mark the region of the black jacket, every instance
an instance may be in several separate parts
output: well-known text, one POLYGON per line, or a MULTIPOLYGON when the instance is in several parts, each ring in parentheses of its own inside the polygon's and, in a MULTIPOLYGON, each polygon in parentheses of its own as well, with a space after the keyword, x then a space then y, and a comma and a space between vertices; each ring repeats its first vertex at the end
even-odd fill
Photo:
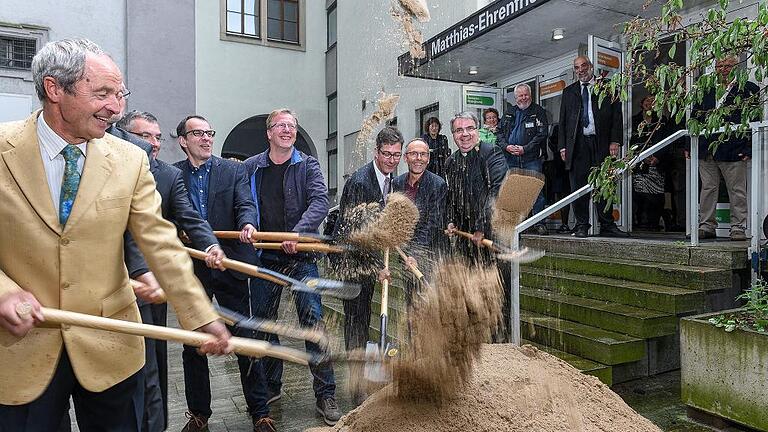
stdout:
MULTIPOLYGON (((417 245, 427 247, 437 243, 437 240, 443 237, 441 231, 445 228, 444 219, 445 201, 447 193, 447 184, 442 178, 426 170, 421 177, 415 199, 415 204, 419 211, 419 219, 411 242, 417 245)), ((395 178, 393 184, 393 191, 404 192, 407 179, 409 174, 405 173, 395 178)))
MULTIPOLYGON (((598 107, 598 97, 593 93, 591 97, 598 149, 598 156, 600 161, 609 155, 610 143, 617 143, 623 146, 623 117, 620 100, 612 101, 610 96, 605 97, 602 104, 598 107)), ((581 87, 581 82, 577 80, 563 90, 559 120, 559 149, 566 149, 566 169, 570 170, 573 156, 577 133, 582 133, 581 114, 582 110, 581 87)))
MULTIPOLYGON (((247 223, 258 227, 258 218, 255 205, 252 199, 245 165, 241 163, 223 159, 213 155, 209 181, 207 221, 213 230, 232 231, 240 231, 247 223)), ((228 258, 252 264, 257 264, 258 260, 255 250, 250 244, 242 243, 236 239, 221 239, 219 243, 224 251, 228 258)), ((173 164, 182 171, 185 186, 189 191, 190 164, 186 159, 173 164)), ((246 275, 233 271, 232 274, 241 279, 247 279, 246 275)), ((196 262, 196 269, 207 268, 196 262)))
MULTIPOLYGON (((730 140, 719 144, 713 159, 719 161, 730 161, 730 162, 742 160, 743 156, 751 157, 752 153, 752 149, 751 134, 744 136, 732 136, 730 140)), ((743 99, 759 92, 759 87, 753 82, 747 81, 743 89, 739 90, 736 84, 733 86, 723 102, 724 105, 733 105, 735 97, 739 96, 743 99)), ((701 122, 705 122, 705 117, 707 112, 715 108, 716 104, 715 95, 715 91, 713 90, 705 95, 701 104, 695 106, 693 110, 694 114, 701 122)), ((703 159, 710 153, 709 149, 709 145, 718 138, 714 134, 709 137, 700 136, 699 141, 699 158, 703 159)), ((724 118, 725 122, 731 124, 741 124, 742 110, 735 110, 729 115, 724 118)), ((755 121, 759 119, 755 118, 749 121, 755 121)))
POLYGON ((482 231, 489 238, 491 231, 491 219, 494 201, 498 193, 507 171, 507 164, 503 155, 498 147, 492 144, 481 142, 465 156, 457 149, 446 162, 446 178, 448 189, 446 208, 446 223, 454 223, 458 230, 471 232, 482 231))
MULTIPOLYGON (((546 153, 546 147, 548 131, 548 121, 546 112, 539 104, 533 103, 523 112, 522 126, 525 128, 523 147, 524 151, 521 161, 526 162, 542 158, 546 153)), ((508 138, 515 126, 517 113, 520 109, 517 105, 507 104, 507 112, 500 121, 496 144, 501 150, 509 162, 512 157, 510 153, 505 150, 508 143, 508 138)))
POLYGON ((339 205, 338 219, 333 230, 333 237, 336 239, 343 237, 345 232, 344 225, 346 214, 349 210, 362 203, 368 203, 379 202, 383 207, 383 198, 373 164, 375 162, 371 161, 353 173, 344 185, 339 205))

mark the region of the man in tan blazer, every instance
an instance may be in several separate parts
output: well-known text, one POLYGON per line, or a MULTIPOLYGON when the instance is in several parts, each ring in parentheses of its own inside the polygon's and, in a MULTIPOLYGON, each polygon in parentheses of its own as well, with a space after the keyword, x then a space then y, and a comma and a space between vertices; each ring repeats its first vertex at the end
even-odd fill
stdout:
POLYGON ((134 406, 131 399, 140 380, 144 357, 143 338, 64 325, 57 327, 44 324, 40 305, 140 323, 140 318, 123 259, 123 232, 129 230, 167 294, 182 326, 216 335, 201 351, 216 354, 230 353, 229 334, 217 316, 193 272, 191 261, 176 236, 175 227, 161 217, 160 202, 145 154, 136 147, 104 133, 106 122, 119 108, 119 100, 123 97, 122 76, 114 62, 95 43, 82 39, 50 42, 35 56, 32 66, 36 89, 44 108, 24 121, 0 124, 0 340, 0 431, 43 431, 56 430, 72 395, 80 430, 138 430, 142 406, 134 406), (23 301, 33 305, 32 315, 20 317, 15 310, 23 301))

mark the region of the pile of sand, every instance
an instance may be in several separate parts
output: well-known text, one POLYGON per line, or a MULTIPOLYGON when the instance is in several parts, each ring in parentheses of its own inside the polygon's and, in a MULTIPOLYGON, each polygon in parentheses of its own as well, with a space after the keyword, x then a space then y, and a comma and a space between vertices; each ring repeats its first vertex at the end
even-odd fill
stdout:
POLYGON ((635 432, 660 432, 659 428, 627 406, 622 399, 594 377, 585 375, 558 359, 529 346, 520 348, 507 344, 483 345, 480 359, 467 386, 454 397, 439 404, 401 399, 395 396, 391 386, 373 395, 363 404, 343 417, 334 428, 314 428, 307 431, 322 432, 338 431, 349 432, 412 432, 419 431, 430 432, 479 431, 574 432, 608 431, 635 432))
POLYGON ((416 224, 419 219, 419 212, 412 200, 402 193, 396 192, 388 194, 386 206, 379 212, 377 207, 373 207, 367 204, 358 206, 352 209, 352 216, 364 222, 360 229, 352 233, 349 238, 349 242, 362 248, 382 250, 386 248, 392 248, 402 245, 410 240, 413 235, 416 224))

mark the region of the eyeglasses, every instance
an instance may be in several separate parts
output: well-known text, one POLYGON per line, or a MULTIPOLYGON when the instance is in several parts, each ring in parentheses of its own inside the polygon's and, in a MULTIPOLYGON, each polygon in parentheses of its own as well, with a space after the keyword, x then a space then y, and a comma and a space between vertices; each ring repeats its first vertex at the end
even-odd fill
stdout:
POLYGON ((270 126, 270 129, 276 128, 277 129, 296 130, 297 126, 291 123, 277 123, 270 126))
POLYGON ((379 150, 378 152, 386 159, 400 159, 402 155, 402 153, 398 152, 394 153, 387 151, 383 151, 379 150))
POLYGON ((216 135, 216 131, 214 130, 200 130, 196 129, 194 130, 188 131, 184 133, 185 136, 189 134, 191 134, 195 136, 196 137, 202 137, 206 135, 211 138, 212 138, 216 135))
POLYGON ((141 138, 148 141, 152 138, 159 142, 164 142, 165 140, 166 139, 162 137, 162 134, 153 135, 153 134, 146 132, 141 133, 137 132, 130 131, 128 132, 141 138))
POLYGON ((413 151, 409 152, 405 152, 406 156, 417 159, 422 158, 420 159, 425 159, 429 156, 429 152, 420 152, 413 151))
POLYGON ((126 99, 131 95, 131 91, 127 90, 122 91, 117 94, 118 99, 126 99))
POLYGON ((477 127, 473 126, 468 126, 464 128, 457 128, 453 130, 453 133, 456 134, 471 133, 477 130, 477 127))

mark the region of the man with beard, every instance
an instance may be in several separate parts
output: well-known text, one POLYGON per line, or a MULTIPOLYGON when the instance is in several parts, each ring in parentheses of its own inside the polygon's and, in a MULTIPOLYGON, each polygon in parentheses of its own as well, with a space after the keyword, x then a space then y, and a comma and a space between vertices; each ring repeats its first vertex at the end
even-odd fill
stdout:
MULTIPOLYGON (((559 131, 559 151, 569 173, 572 191, 577 190, 588 183, 588 179, 591 168, 601 165, 607 156, 617 157, 623 140, 623 120, 620 100, 613 100, 608 95, 600 105, 594 90, 596 82, 591 61, 586 56, 579 56, 574 59, 573 66, 578 80, 564 89, 560 108, 559 131)), ((606 201, 601 199, 595 203, 597 207, 600 226, 600 235, 610 237, 628 237, 627 233, 618 229, 614 221, 611 209, 606 209, 606 201)), ((576 220, 575 237, 587 237, 590 226, 589 219, 589 196, 584 196, 573 202, 572 207, 576 220)))

